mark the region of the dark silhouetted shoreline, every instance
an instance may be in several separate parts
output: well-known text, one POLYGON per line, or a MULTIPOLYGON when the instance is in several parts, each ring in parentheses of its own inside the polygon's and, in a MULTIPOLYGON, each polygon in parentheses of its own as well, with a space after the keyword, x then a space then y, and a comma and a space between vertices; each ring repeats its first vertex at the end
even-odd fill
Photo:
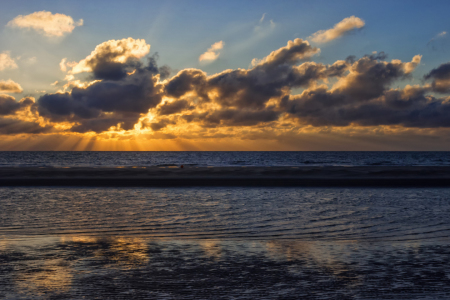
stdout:
POLYGON ((203 186, 273 186, 334 187, 341 186, 404 187, 450 187, 450 166, 368 166, 346 167, 339 166, 315 167, 188 167, 183 168, 175 167, 118 167, 114 168, 104 167, 95 168, 87 167, 56 168, 52 167, 8 167, 0 168, 0 186, 91 186, 114 187, 172 187, 203 186))

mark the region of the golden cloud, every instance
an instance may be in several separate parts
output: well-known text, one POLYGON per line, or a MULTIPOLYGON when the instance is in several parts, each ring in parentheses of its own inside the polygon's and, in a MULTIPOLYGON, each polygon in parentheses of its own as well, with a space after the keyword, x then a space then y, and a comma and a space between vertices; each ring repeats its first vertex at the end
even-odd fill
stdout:
MULTIPOLYGON (((95 68, 98 65, 105 62, 110 63, 125 63, 129 58, 139 59, 148 54, 150 50, 150 45, 143 39, 134 39, 130 37, 129 38, 120 40, 109 40, 97 46, 94 51, 92 51, 90 55, 76 64, 69 73, 72 74, 76 74, 86 72, 92 72, 95 68)), ((61 64, 65 66, 65 60, 63 59, 60 64, 62 71, 65 67, 61 67, 61 64)))
POLYGON ((23 90, 21 86, 17 83, 10 79, 8 80, 0 80, 0 92, 5 93, 22 93, 23 90))
POLYGON ((310 37, 313 42, 320 43, 325 43, 338 38, 342 36, 346 33, 354 29, 361 28, 365 25, 365 22, 361 19, 352 15, 351 17, 346 18, 339 22, 334 27, 327 30, 321 30, 315 33, 310 37))
POLYGON ((1 53, 0 54, 0 71, 2 71, 6 69, 14 69, 18 68, 18 67, 13 58, 11 58, 10 53, 9 51, 5 51, 1 53))
POLYGON ((200 55, 199 60, 200 61, 212 61, 216 60, 219 56, 220 54, 219 50, 223 49, 224 43, 223 41, 219 41, 219 42, 214 43, 206 52, 200 55))
POLYGON ((51 37, 60 37, 72 32, 77 26, 83 26, 83 19, 81 19, 77 22, 74 22, 73 17, 58 13, 54 14, 48 11, 40 11, 27 15, 20 15, 16 17, 12 20, 7 23, 7 26, 12 27, 28 29, 32 29, 36 31, 41 34, 51 37))

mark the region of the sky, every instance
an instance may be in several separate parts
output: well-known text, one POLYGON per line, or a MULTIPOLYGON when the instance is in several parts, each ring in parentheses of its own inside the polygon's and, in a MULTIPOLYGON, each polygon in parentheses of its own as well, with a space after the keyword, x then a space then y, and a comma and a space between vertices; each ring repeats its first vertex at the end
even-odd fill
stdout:
POLYGON ((4 1, 0 13, 0 150, 74 150, 141 151, 238 150, 242 151, 283 150, 331 150, 450 150, 450 40, 449 1, 192 1, 18 1, 4 1))

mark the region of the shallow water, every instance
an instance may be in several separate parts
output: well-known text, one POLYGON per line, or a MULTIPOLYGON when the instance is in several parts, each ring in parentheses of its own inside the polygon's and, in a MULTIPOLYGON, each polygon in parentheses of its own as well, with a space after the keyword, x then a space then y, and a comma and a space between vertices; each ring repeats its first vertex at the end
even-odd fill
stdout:
POLYGON ((120 299, 140 298, 153 299, 299 299, 445 299, 450 297, 450 189, 272 188, 176 188, 172 189, 30 188, 0 188, 0 297, 8 299, 97 299, 101 298, 120 299))

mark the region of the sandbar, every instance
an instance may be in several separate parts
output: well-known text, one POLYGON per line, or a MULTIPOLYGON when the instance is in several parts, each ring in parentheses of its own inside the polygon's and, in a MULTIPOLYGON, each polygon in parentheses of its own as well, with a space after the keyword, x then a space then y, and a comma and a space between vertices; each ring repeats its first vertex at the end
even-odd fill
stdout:
POLYGON ((450 166, 355 166, 351 167, 339 166, 313 166, 255 167, 194 167, 190 166, 170 168, 166 167, 131 167, 72 167, 68 168, 58 167, 0 167, 0 186, 78 186, 121 187, 178 187, 201 186, 244 186, 267 187, 291 187, 295 186, 312 187, 366 186, 377 187, 450 187, 450 166))

